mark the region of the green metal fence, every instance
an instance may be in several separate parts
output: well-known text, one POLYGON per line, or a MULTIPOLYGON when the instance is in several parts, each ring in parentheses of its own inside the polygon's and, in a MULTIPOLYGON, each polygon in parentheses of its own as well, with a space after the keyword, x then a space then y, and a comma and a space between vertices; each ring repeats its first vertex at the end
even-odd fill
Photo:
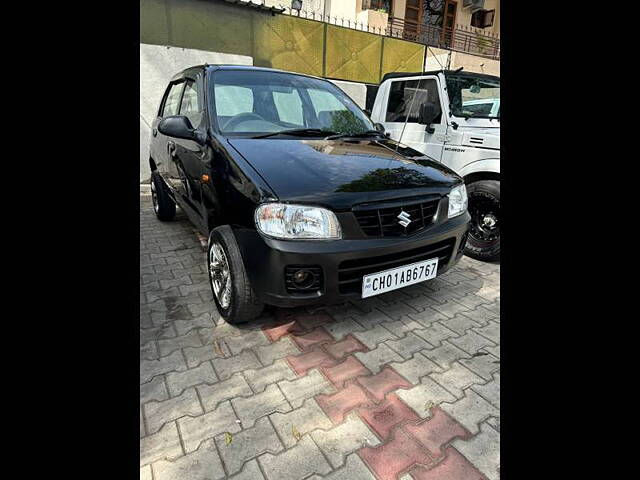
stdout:
POLYGON ((266 12, 214 1, 178 0, 140 0, 140 43, 163 45, 241 55, 252 56, 256 66, 264 66, 335 79, 367 83, 378 83, 384 74, 390 72, 421 71, 424 65, 425 45, 289 15, 272 15, 266 12))

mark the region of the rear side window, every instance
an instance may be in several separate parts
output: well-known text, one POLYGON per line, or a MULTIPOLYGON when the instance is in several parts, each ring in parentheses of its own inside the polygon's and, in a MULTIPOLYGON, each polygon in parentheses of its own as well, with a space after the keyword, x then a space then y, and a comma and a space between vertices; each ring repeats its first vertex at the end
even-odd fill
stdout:
POLYGON ((202 113, 202 109, 198 97, 198 84, 190 79, 186 84, 182 99, 180 110, 180 114, 188 117, 192 125, 196 127, 200 124, 202 113))
POLYGON ((161 112, 161 116, 164 117, 178 114, 179 101, 181 92, 183 87, 183 83, 179 83, 171 86, 163 107, 163 111, 161 112))
POLYGON ((435 103, 437 115, 433 123, 440 123, 441 119, 441 109, 436 79, 422 79, 420 80, 396 81, 391 83, 386 119, 387 122, 405 122, 408 114, 409 118, 408 122, 418 122, 419 108, 421 103, 428 102, 435 103))

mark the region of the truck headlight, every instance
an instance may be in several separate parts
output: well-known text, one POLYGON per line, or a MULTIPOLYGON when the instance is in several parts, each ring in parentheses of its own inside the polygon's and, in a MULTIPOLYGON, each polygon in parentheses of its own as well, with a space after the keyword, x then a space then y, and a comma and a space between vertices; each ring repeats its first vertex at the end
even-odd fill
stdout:
POLYGON ((333 211, 318 207, 275 203, 266 203, 258 207, 255 212, 255 220, 258 230, 266 236, 281 239, 341 239, 341 231, 339 223, 333 211))
POLYGON ((449 200, 448 217, 452 218, 459 215, 463 213, 467 210, 468 205, 468 201, 466 188, 464 184, 463 184, 456 187, 454 187, 448 195, 449 200))

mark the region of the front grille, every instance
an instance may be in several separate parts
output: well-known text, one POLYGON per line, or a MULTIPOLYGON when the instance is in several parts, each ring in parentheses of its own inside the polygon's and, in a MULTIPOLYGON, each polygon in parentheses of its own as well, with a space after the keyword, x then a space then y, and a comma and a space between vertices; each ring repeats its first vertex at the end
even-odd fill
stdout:
POLYGON ((431 225, 439 203, 439 198, 435 198, 420 202, 406 203, 395 203, 391 206, 384 207, 384 203, 380 208, 363 206, 354 208, 353 212, 363 232, 367 236, 381 237, 394 236, 404 236, 413 234, 422 230, 431 225), (400 224, 398 216, 402 211, 408 214, 411 221, 405 228, 400 224))
POLYGON ((321 266, 290 265, 285 268, 285 285, 287 293, 294 294, 307 294, 316 292, 322 289, 323 285, 323 274, 321 266), (305 270, 309 272, 313 275, 313 282, 308 285, 302 286, 297 286, 293 280, 293 274, 299 270, 305 270))
POLYGON ((362 291, 362 277, 366 275, 437 257, 439 258, 438 268, 439 270, 447 264, 452 255, 455 243, 455 237, 438 243, 409 250, 402 252, 369 258, 348 260, 341 262, 338 269, 339 292, 342 294, 359 293, 362 291))

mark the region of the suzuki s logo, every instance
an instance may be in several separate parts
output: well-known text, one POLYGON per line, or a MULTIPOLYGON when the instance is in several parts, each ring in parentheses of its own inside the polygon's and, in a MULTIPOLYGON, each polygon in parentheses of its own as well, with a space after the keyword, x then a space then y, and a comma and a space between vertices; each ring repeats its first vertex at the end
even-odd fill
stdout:
POLYGON ((410 215, 406 212, 403 209, 400 214, 396 217, 399 219, 399 224, 406 228, 411 222, 410 215))

